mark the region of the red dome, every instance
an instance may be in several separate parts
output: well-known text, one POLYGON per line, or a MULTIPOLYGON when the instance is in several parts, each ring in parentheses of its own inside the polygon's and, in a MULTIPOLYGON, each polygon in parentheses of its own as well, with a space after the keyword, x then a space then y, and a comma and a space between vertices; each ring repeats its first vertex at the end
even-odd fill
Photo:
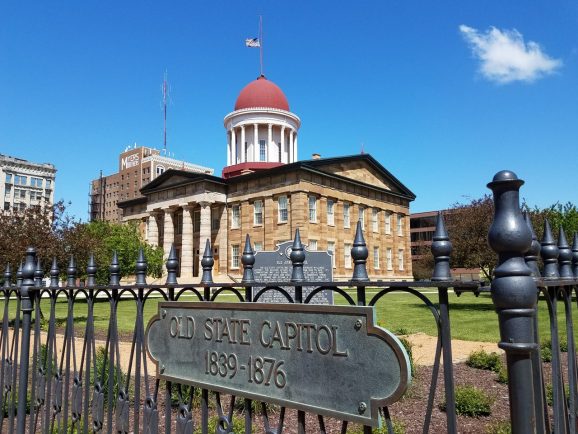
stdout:
POLYGON ((265 76, 261 75, 260 77, 250 83, 242 89, 235 104, 235 110, 260 107, 274 108, 289 111, 289 105, 286 97, 281 89, 271 81, 267 80, 265 76))

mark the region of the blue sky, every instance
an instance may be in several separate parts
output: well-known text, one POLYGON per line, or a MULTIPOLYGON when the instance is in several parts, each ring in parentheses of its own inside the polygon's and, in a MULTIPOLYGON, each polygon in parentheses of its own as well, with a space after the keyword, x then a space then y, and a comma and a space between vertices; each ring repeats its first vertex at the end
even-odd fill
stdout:
POLYGON ((307 159, 315 151, 326 157, 359 153, 363 146, 417 195, 411 211, 438 209, 482 195, 495 172, 508 167, 526 181, 521 194, 531 205, 546 206, 557 201, 578 203, 575 179, 578 169, 578 3, 572 1, 466 1, 444 2, 386 1, 211 1, 6 1, 0 2, 0 153, 57 165, 56 197, 72 202, 68 211, 81 218, 87 218, 89 181, 103 170, 106 175, 117 170, 117 155, 129 144, 162 147, 161 81, 167 69, 172 92, 168 113, 168 148, 178 158, 213 167, 218 174, 226 162, 226 135, 222 122, 243 86, 259 75, 258 49, 244 48, 244 38, 257 36, 259 14, 263 14, 265 74, 285 91, 292 110, 302 118, 299 142, 300 159, 307 159))

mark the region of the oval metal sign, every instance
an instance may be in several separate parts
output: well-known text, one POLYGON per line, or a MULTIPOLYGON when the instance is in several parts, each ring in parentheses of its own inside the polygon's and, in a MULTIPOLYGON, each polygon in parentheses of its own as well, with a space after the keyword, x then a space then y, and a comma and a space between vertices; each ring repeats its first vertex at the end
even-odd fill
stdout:
POLYGON ((374 312, 373 307, 288 304, 187 302, 159 302, 159 312, 148 324, 146 335, 147 352, 156 365, 158 378, 290 407, 373 426, 378 425, 378 408, 399 400, 408 387, 411 377, 409 359, 403 346, 391 332, 374 325, 374 312))

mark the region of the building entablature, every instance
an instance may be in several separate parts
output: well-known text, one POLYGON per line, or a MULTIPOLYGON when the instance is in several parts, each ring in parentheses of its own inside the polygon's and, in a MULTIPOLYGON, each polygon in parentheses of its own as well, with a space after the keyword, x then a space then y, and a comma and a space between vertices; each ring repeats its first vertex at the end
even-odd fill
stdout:
POLYGON ((249 126, 247 125, 272 123, 278 126, 285 126, 292 129, 296 132, 300 128, 301 122, 300 118, 293 113, 288 111, 280 109, 261 107, 237 110, 226 115, 224 119, 224 125, 227 130, 229 130, 234 127, 249 126))

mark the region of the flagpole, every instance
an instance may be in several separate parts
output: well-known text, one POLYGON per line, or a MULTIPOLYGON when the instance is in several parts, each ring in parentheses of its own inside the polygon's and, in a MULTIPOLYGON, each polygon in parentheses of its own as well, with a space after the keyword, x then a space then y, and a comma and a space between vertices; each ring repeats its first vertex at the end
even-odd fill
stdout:
POLYGON ((263 41, 262 22, 262 17, 260 14, 259 19, 260 17, 259 24, 259 28, 260 54, 260 75, 264 75, 263 72, 263 41))

